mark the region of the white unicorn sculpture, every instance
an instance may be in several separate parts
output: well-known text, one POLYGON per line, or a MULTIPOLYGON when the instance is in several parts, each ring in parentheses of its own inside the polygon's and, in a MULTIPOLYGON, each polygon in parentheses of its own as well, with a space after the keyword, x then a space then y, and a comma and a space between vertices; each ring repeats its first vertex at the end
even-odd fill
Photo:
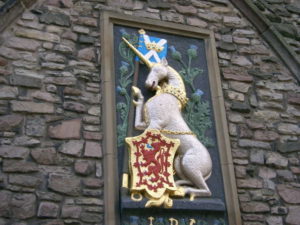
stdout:
POLYGON ((132 90, 136 99, 132 101, 136 107, 135 128, 139 130, 152 129, 159 129, 166 137, 180 139, 180 143, 174 163, 176 173, 180 179, 175 182, 177 186, 182 187, 185 194, 189 194, 192 201, 195 196, 211 196, 211 192, 208 187, 205 181, 210 177, 212 169, 212 163, 211 158, 205 146, 201 143, 190 129, 182 117, 181 110, 187 102, 185 87, 182 79, 176 70, 169 66, 166 59, 162 59, 161 63, 152 63, 147 59, 132 45, 124 38, 123 39, 126 43, 145 64, 151 69, 145 83, 146 87, 156 91, 156 95, 144 103, 144 98, 139 88, 133 86, 132 90))

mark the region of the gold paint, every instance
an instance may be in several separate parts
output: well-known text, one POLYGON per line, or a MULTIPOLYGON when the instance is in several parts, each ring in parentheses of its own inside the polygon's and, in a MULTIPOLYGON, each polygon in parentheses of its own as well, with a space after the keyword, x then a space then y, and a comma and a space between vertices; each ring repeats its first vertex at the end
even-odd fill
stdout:
POLYGON ((149 223, 150 221, 149 225, 153 225, 153 220, 156 218, 152 217, 148 217, 149 223))
MULTIPOLYGON (((131 199, 134 201, 139 201, 143 199, 143 194, 149 199, 145 206, 146 208, 155 206, 156 207, 162 206, 162 205, 166 208, 171 208, 173 205, 173 201, 170 197, 170 194, 172 194, 179 190, 174 181, 173 173, 173 163, 176 151, 180 143, 180 139, 173 139, 165 137, 159 130, 155 129, 146 129, 143 134, 135 137, 127 137, 125 140, 129 147, 129 164, 131 176, 131 185, 130 183, 131 199), (169 181, 172 185, 164 183, 162 188, 160 188, 156 191, 148 189, 147 185, 144 184, 137 186, 139 179, 138 172, 139 174, 138 168, 132 165, 135 163, 137 150, 135 145, 133 143, 141 140, 147 136, 145 135, 149 132, 156 135, 161 135, 162 139, 168 143, 173 142, 174 146, 170 148, 170 152, 168 152, 172 155, 168 158, 168 162, 171 166, 167 167, 167 171, 170 174, 169 181), (139 198, 135 198, 136 193, 140 195, 139 198)), ((151 179, 151 175, 147 175, 149 176, 144 176, 147 180, 151 179)))
POLYGON ((195 195, 196 194, 192 193, 190 195, 190 201, 194 201, 195 195))
POLYGON ((175 131, 164 129, 159 130, 163 133, 169 134, 180 135, 192 135, 197 136, 191 131, 175 131))
POLYGON ((128 180, 129 178, 127 173, 123 173, 122 180, 122 187, 126 188, 130 187, 128 185, 128 180))
POLYGON ((131 195, 131 200, 134 201, 138 202, 142 200, 143 198, 142 194, 139 192, 132 192, 131 195), (139 197, 136 197, 137 196, 139 197))
POLYGON ((189 225, 193 225, 196 224, 196 220, 194 219, 190 219, 190 221, 189 225))
POLYGON ((184 90, 182 87, 178 88, 175 87, 167 84, 164 84, 160 91, 160 93, 166 93, 170 94, 174 96, 178 99, 182 106, 182 109, 187 104, 188 100, 188 98, 186 96, 185 88, 184 90))
POLYGON ((130 49, 132 49, 135 54, 146 64, 148 68, 152 68, 154 65, 155 64, 149 61, 151 60, 146 59, 144 55, 139 51, 130 43, 123 37, 122 36, 122 40, 128 45, 130 49))
POLYGON ((179 223, 177 219, 173 218, 169 218, 170 224, 171 225, 178 225, 179 223), (173 224, 173 222, 174 222, 174 223, 173 224))
POLYGON ((145 34, 146 33, 144 29, 140 29, 138 32, 140 33, 138 34, 145 34))

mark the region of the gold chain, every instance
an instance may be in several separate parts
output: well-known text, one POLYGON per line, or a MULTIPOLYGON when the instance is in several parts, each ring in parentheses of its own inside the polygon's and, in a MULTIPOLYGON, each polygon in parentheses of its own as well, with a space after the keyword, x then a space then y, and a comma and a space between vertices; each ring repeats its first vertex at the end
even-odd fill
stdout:
POLYGON ((178 135, 192 135, 197 136, 191 131, 174 131, 163 129, 159 130, 163 133, 178 135))

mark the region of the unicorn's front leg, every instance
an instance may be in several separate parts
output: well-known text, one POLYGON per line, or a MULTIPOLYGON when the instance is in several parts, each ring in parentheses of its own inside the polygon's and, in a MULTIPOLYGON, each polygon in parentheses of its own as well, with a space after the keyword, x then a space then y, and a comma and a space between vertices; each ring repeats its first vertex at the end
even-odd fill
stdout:
POLYGON ((146 123, 143 120, 143 113, 144 101, 144 97, 142 94, 140 89, 134 86, 132 86, 132 89, 134 98, 137 98, 137 100, 133 100, 133 104, 134 104, 136 108, 135 123, 135 128, 139 130, 145 130, 147 127, 146 123))

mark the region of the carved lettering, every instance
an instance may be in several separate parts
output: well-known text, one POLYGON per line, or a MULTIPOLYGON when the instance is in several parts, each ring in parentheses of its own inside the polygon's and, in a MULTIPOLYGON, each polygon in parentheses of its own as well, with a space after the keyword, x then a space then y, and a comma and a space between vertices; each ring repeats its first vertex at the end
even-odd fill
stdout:
POLYGON ((148 217, 149 223, 150 221, 149 225, 153 225, 153 222, 155 218, 153 217, 148 217))
POLYGON ((196 220, 194 219, 190 219, 190 221, 189 225, 193 225, 196 224, 196 220))
POLYGON ((170 218, 169 221, 170 221, 170 225, 178 225, 179 224, 178 220, 174 219, 175 218, 170 218))

